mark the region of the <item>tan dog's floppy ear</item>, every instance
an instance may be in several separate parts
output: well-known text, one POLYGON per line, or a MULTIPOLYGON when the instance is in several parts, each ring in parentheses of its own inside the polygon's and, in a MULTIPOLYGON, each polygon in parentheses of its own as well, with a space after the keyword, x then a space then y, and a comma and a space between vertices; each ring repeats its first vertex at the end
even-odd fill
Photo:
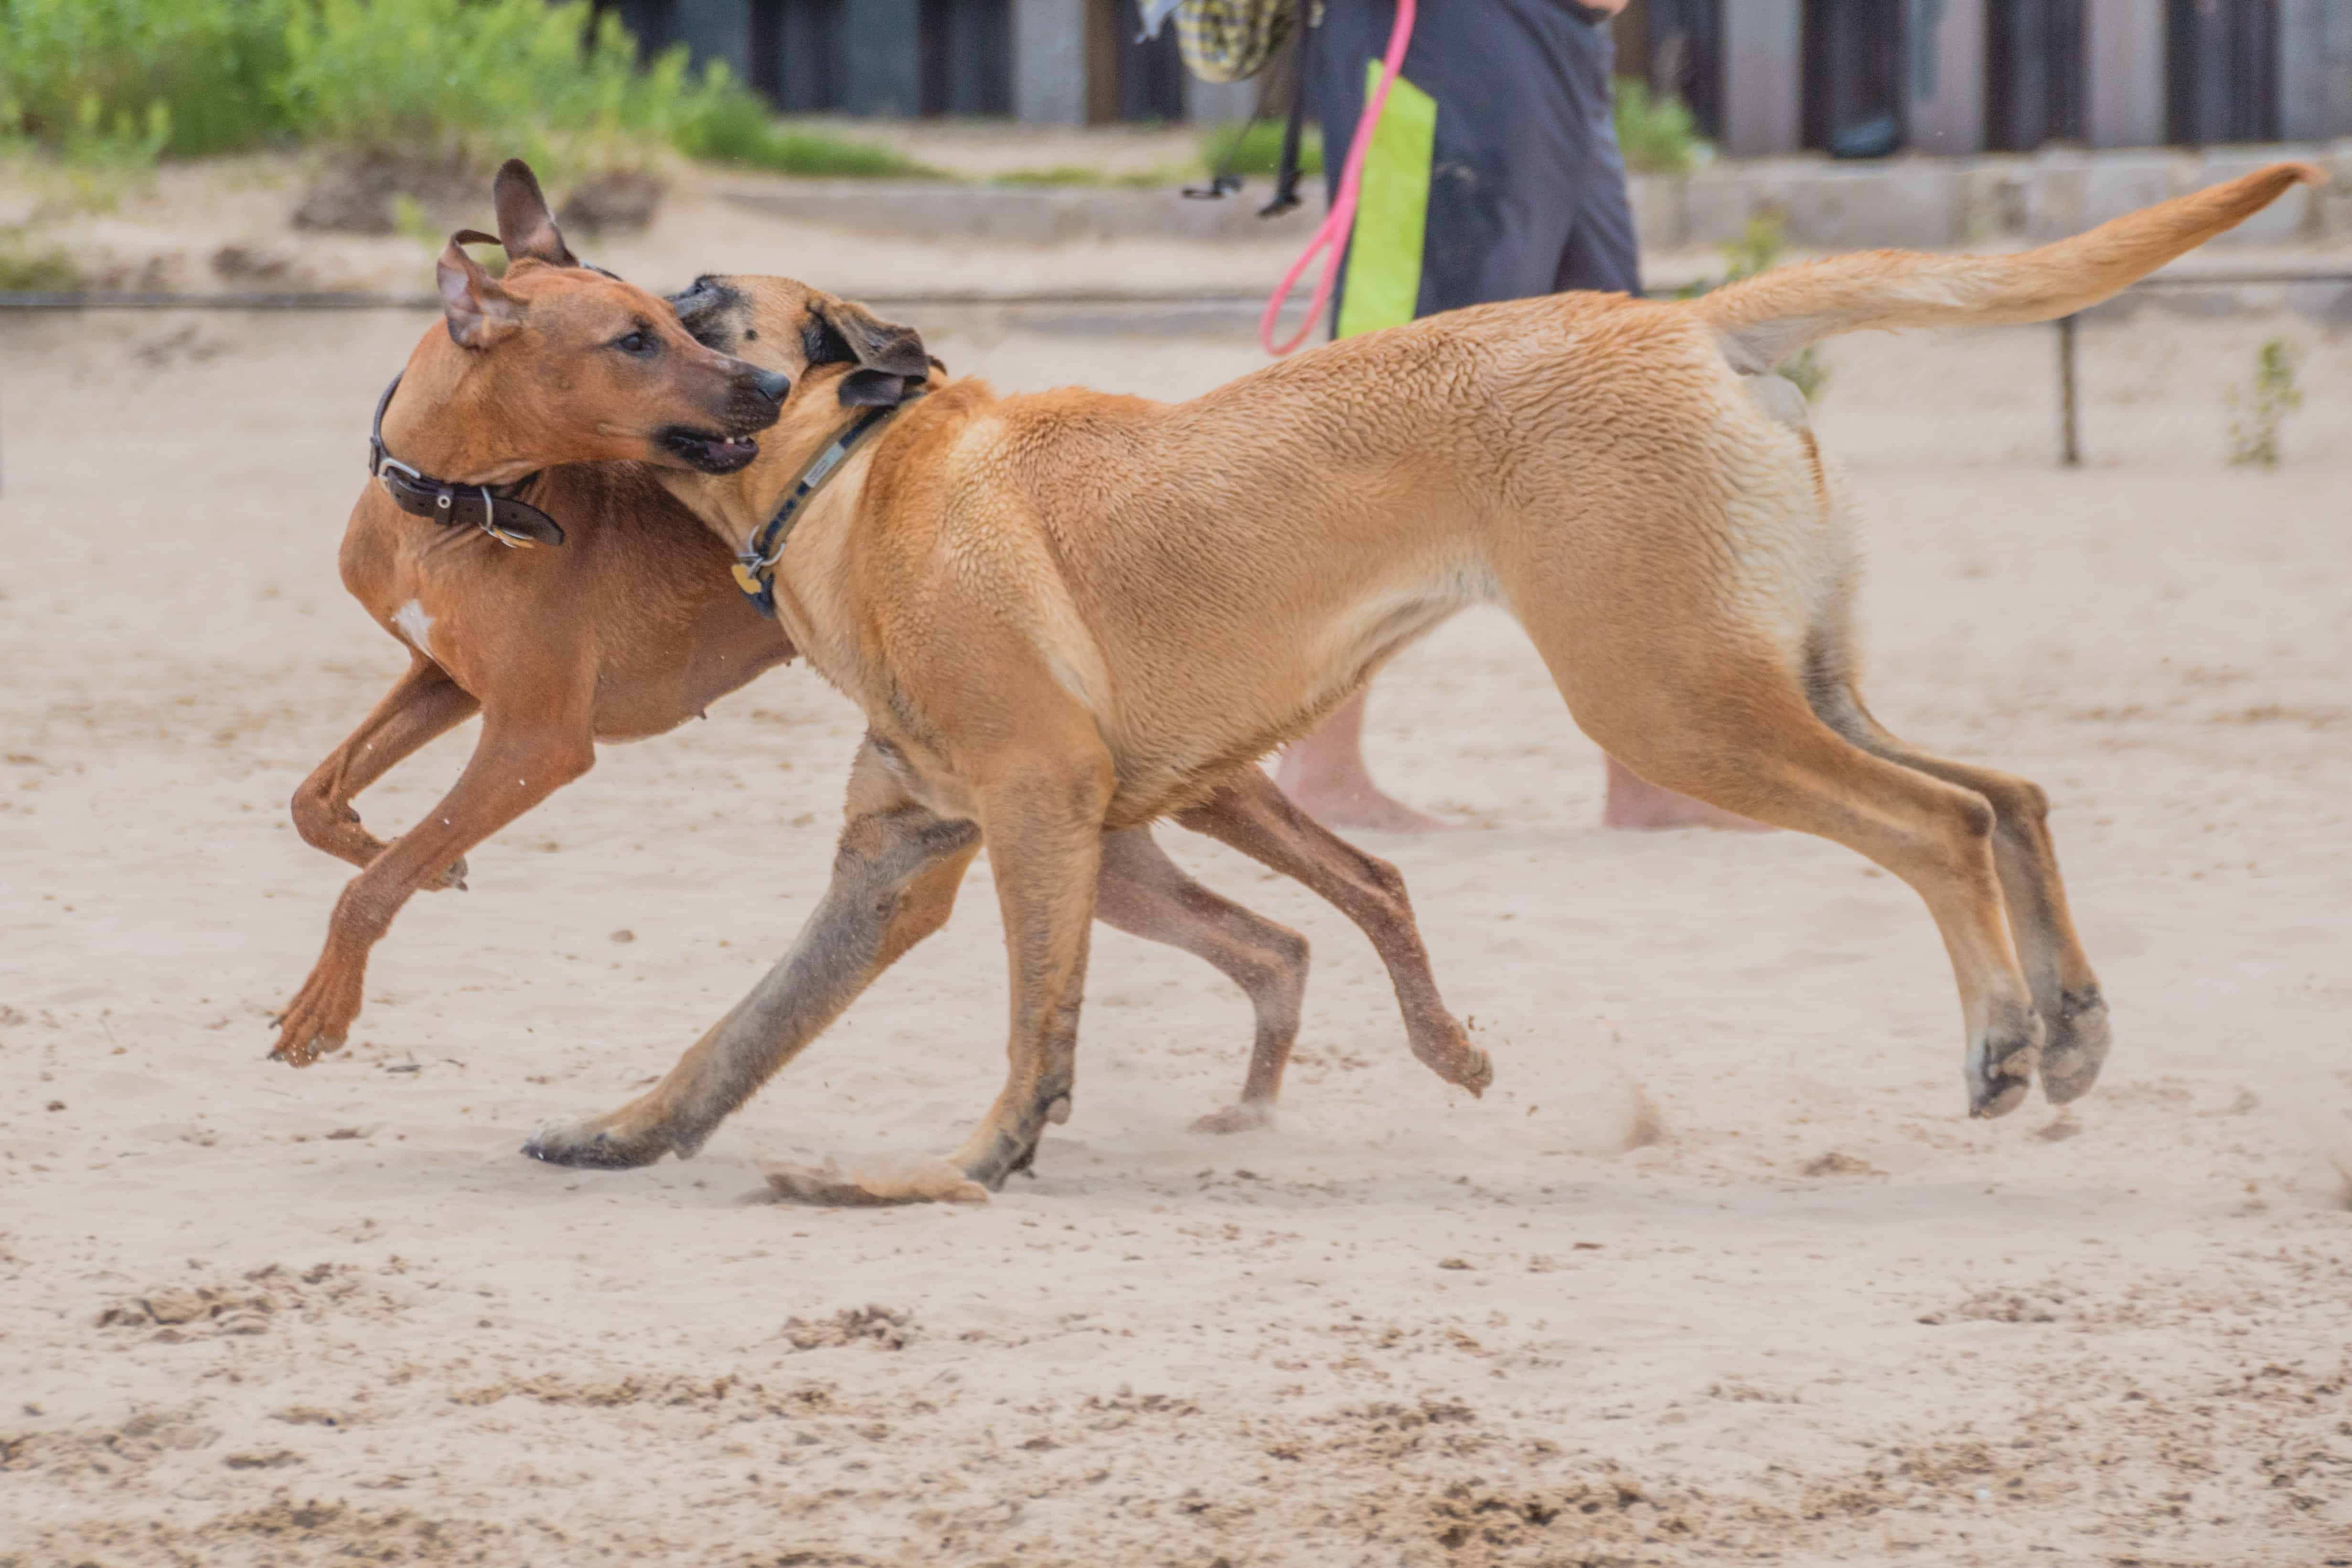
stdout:
POLYGON ((808 345, 810 365, 853 361, 858 367, 838 383, 838 399, 844 406, 896 406, 928 377, 931 364, 919 334, 912 329, 883 321, 860 306, 846 301, 826 299, 812 307, 813 322, 808 345))
POLYGON ((486 349, 509 334, 520 323, 519 304, 463 249, 462 241, 488 242, 491 236, 463 230, 453 236, 436 264, 436 280, 449 335, 461 348, 486 349))
POLYGON ((500 242, 512 260, 533 259, 559 267, 576 267, 580 265, 559 231, 533 172, 524 161, 512 158, 500 167, 494 183, 494 200, 500 242))

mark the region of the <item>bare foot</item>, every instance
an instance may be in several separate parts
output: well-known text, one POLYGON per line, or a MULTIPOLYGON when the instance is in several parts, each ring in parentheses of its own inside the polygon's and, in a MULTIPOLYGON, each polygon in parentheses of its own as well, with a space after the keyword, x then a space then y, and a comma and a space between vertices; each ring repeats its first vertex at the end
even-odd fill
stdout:
POLYGON ((1364 778, 1350 781, 1297 778, 1289 758, 1286 756, 1276 780, 1295 805, 1328 827, 1342 830, 1367 830, 1407 833, 1420 833, 1445 830, 1450 824, 1394 800, 1364 778))
POLYGON ((1766 824, 1647 782, 1612 757, 1607 758, 1607 786, 1602 816, 1603 827, 1625 830, 1658 830, 1696 827, 1755 832, 1773 831, 1766 824))
POLYGON ((1429 832, 1450 825, 1392 799, 1371 781, 1362 755, 1361 739, 1366 694, 1360 690, 1324 720, 1318 728, 1283 751, 1276 775, 1277 784, 1297 806, 1328 827, 1402 832, 1429 832))

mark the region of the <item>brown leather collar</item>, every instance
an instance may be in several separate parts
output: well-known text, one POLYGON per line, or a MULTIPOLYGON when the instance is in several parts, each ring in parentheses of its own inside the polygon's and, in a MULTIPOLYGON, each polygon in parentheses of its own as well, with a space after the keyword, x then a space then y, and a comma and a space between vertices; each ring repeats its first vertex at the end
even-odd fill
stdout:
POLYGON ((519 498, 518 493, 538 477, 536 474, 499 486, 464 485, 437 479, 389 455, 381 432, 385 413, 403 379, 396 374, 378 402, 372 428, 369 470, 404 512, 450 526, 474 526, 509 548, 531 548, 537 544, 563 545, 566 531, 551 516, 519 498))

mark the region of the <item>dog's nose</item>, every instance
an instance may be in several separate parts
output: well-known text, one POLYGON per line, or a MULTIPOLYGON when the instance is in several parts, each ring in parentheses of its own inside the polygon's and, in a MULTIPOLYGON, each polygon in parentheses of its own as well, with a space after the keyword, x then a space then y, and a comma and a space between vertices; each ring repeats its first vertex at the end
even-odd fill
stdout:
POLYGON ((780 404, 789 393, 792 384, 791 379, 783 372, 772 371, 758 371, 753 375, 753 384, 761 394, 770 401, 780 404))

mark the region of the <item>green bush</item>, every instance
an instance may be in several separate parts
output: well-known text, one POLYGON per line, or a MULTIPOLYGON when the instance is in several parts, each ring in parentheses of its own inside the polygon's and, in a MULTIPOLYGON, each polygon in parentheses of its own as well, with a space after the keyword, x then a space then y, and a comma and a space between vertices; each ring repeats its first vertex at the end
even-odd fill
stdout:
POLYGON ((779 124, 761 99, 732 83, 722 66, 715 64, 681 108, 672 138, 679 152, 697 160, 803 176, 885 177, 936 177, 938 172, 887 146, 779 124))
POLYGON ((507 156, 524 156, 553 181, 590 169, 636 166, 670 138, 691 99, 683 49, 671 51, 641 72, 631 38, 611 15, 592 32, 585 0, 550 5, 543 0, 299 0, 286 32, 289 63, 278 92, 293 127, 304 139, 404 165, 465 170, 486 169, 507 156))
POLYGON ((56 154, 103 162, 150 161, 156 155, 201 156, 252 148, 281 134, 285 125, 272 88, 285 67, 287 22, 295 0, 0 0, 0 136, 23 137, 56 154))
POLYGON ((1628 170, 1632 172, 1677 174, 1687 172, 1697 160, 1704 142, 1696 134, 1696 121, 1686 105, 1674 96, 1654 97, 1639 79, 1621 77, 1614 81, 1613 117, 1617 140, 1628 170))
POLYGON ((691 157, 800 174, 905 176, 936 172, 886 146, 782 126, 719 66, 693 77, 682 47, 644 66, 615 15, 593 26, 583 0, 0 0, 0 144, 27 140, 97 186, 163 156, 208 155, 289 139, 327 147, 353 161, 471 180, 509 155, 528 158, 551 185, 593 172, 645 169, 671 146, 691 157))
MULTIPOLYGON (((1196 141, 1203 165, 1212 172, 1226 170, 1244 175, 1274 176, 1277 172, 1285 126, 1279 120, 1255 120, 1240 126, 1217 126, 1202 131, 1196 141)), ((1320 174, 1324 172, 1323 150, 1319 131, 1310 123, 1302 128, 1299 162, 1303 174, 1320 174)))

